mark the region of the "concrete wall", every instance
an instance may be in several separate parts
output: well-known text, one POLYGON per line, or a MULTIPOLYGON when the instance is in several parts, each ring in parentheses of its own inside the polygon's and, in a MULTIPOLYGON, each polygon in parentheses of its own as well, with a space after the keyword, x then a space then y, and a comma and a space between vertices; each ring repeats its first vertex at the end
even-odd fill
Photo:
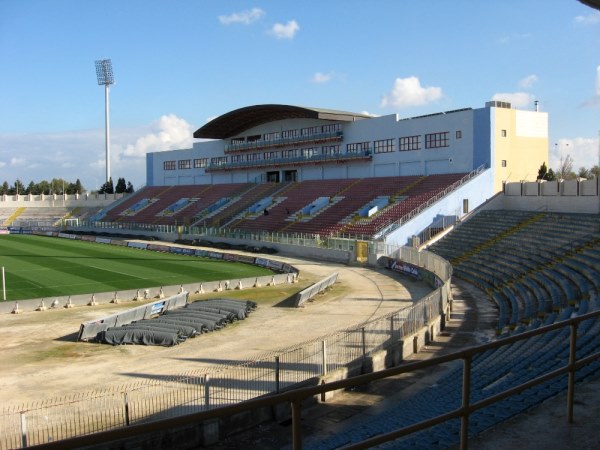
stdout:
POLYGON ((600 213, 600 182, 597 178, 592 180, 567 180, 560 182, 552 181, 548 182, 510 183, 505 184, 505 194, 499 197, 494 204, 492 209, 521 210, 558 212, 573 213, 600 213))
POLYGON ((108 205, 122 198, 129 194, 91 194, 71 195, 67 194, 63 195, 54 195, 0 195, 0 208, 4 207, 11 208, 21 207, 34 208, 61 207, 100 207, 108 205))

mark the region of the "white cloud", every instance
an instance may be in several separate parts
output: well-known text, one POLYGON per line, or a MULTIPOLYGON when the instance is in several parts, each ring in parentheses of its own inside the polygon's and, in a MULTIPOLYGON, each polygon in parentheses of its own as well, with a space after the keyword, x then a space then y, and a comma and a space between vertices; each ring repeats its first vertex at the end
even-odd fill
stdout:
POLYGON ((439 100, 443 96, 441 87, 422 87, 418 78, 414 76, 405 78, 397 78, 394 83, 392 90, 389 94, 384 95, 380 106, 384 108, 389 106, 398 108, 423 105, 439 100))
POLYGON ((499 44, 507 44, 513 41, 517 40, 526 39, 532 36, 532 34, 530 33, 511 33, 513 34, 503 36, 498 39, 499 44))
POLYGON ((497 93, 492 96, 492 100, 499 101, 510 102, 513 107, 524 107, 529 105, 533 102, 535 98, 533 94, 522 92, 515 92, 513 93, 497 93))
POLYGON ((584 16, 576 16, 574 20, 574 22, 579 24, 586 25, 594 25, 600 23, 600 12, 596 11, 584 16))
MULTIPOLYGON (((98 129, 56 133, 12 135, 0 135, 0 153, 4 162, 0 162, 0 167, 10 167, 10 171, 6 170, 0 175, 0 183, 6 180, 11 184, 17 178, 27 183, 32 180, 37 182, 58 177, 74 182, 78 177, 88 190, 95 189, 104 182, 105 170, 105 153, 104 128, 98 129), (9 155, 28 155, 25 157, 12 157, 9 155)), ((111 172, 113 179, 123 177, 137 188, 145 183, 145 152, 191 147, 193 130, 185 120, 171 114, 163 116, 151 124, 130 128, 112 128, 111 133, 111 172)))
POLYGON ((273 36, 278 39, 293 39, 296 33, 300 28, 298 24, 295 20, 287 21, 286 25, 278 23, 274 24, 269 33, 273 36))
POLYGON ((554 170, 559 166, 561 157, 565 159, 568 154, 573 160, 573 168, 576 173, 580 167, 590 168, 599 164, 598 159, 599 138, 575 137, 577 138, 562 138, 558 140, 551 152, 549 166, 554 170))
POLYGON ((228 15, 222 15, 218 17, 220 23, 225 25, 229 25, 233 23, 240 23, 246 25, 248 25, 260 19, 265 15, 265 11, 259 8, 255 8, 239 12, 228 15))
POLYGON ((532 74, 527 76, 519 81, 519 86, 522 88, 528 88, 530 87, 538 81, 538 77, 534 74, 532 74))
POLYGON ((128 144, 123 151, 123 155, 131 157, 144 157, 146 153, 151 152, 170 150, 191 147, 192 143, 192 136, 193 132, 190 124, 186 121, 172 114, 168 115, 164 115, 151 125, 152 132, 138 138, 134 144, 128 144))
POLYGON ((13 157, 10 161, 10 166, 14 167, 18 167, 25 166, 26 164, 26 160, 25 158, 21 158, 13 157))
POLYGON ((328 73, 316 72, 313 76, 311 80, 314 83, 320 84, 325 83, 331 80, 333 76, 332 72, 328 73))

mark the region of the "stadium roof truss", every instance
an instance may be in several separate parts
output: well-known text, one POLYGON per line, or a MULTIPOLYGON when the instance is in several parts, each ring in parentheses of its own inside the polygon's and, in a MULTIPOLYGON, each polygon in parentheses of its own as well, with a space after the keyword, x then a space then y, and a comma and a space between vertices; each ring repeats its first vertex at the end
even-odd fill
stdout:
POLYGON ((194 138, 223 139, 238 135, 251 128, 270 122, 287 119, 317 119, 349 122, 363 119, 372 118, 368 115, 334 110, 274 104, 266 104, 246 107, 229 112, 214 119, 195 131, 193 135, 194 138))

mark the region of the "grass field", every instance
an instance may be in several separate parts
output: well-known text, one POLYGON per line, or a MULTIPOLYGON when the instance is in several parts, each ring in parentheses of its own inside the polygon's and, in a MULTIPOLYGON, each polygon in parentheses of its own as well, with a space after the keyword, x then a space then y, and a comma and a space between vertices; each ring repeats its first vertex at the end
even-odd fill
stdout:
POLYGON ((268 269, 241 263, 236 263, 196 257, 134 249, 126 247, 72 240, 38 236, 10 235, 0 235, 0 266, 5 267, 6 293, 6 301, 45 297, 107 292, 158 286, 164 286, 267 275, 274 273, 268 269))

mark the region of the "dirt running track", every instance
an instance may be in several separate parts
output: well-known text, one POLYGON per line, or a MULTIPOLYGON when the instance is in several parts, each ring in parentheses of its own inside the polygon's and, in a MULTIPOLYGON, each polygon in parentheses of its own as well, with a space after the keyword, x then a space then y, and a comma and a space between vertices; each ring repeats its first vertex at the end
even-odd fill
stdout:
POLYGON ((115 346, 76 342, 75 337, 81 323, 103 317, 122 309, 138 306, 140 302, 133 302, 86 307, 0 315, 0 404, 4 406, 21 404, 130 383, 146 379, 177 375, 251 359, 269 351, 285 348, 379 316, 406 306, 432 290, 425 284, 405 278, 385 270, 376 270, 274 256, 300 269, 300 283, 259 288, 273 290, 278 298, 259 303, 259 308, 246 319, 219 331, 191 339, 175 347, 115 346), (338 281, 330 291, 299 309, 285 305, 284 299, 312 283, 336 271, 339 273, 338 281))

